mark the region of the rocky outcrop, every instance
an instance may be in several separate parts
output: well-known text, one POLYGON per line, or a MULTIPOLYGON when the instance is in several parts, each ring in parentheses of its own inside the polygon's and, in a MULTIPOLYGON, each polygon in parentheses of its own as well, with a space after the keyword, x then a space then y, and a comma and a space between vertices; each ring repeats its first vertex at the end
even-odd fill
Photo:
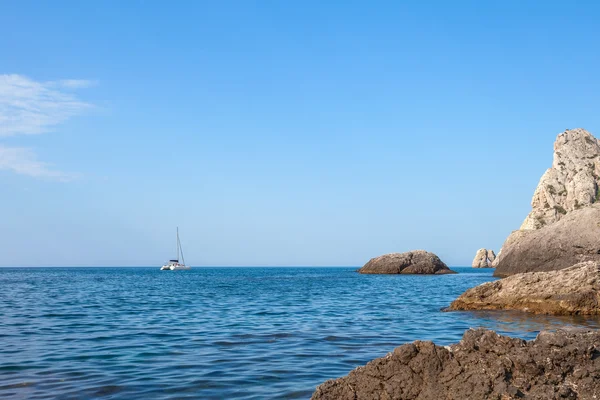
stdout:
POLYGON ((483 248, 482 248, 478 250, 472 263, 472 267, 475 268, 486 268, 488 267, 487 256, 487 250, 483 248))
POLYGON ((480 400, 487 399, 513 399, 518 398, 546 400, 555 399, 592 399, 600 397, 600 332, 584 330, 563 330, 556 332, 542 332, 531 342, 499 335, 490 330, 479 329, 466 331, 460 343, 447 347, 438 346, 430 342, 418 341, 400 346, 386 356, 369 362, 366 366, 355 369, 345 377, 328 381, 317 387, 312 400, 396 399, 427 400, 460 399, 480 400))
POLYGON ((557 221, 571 211, 588 206, 596 202, 600 199, 599 187, 600 183, 600 141, 583 129, 571 129, 559 134, 554 144, 554 155, 552 167, 544 173, 535 191, 531 202, 532 210, 523 223, 520 229, 537 229, 557 221))
POLYGON ((478 250, 474 259, 472 263, 472 268, 491 268, 493 261, 497 258, 493 250, 488 250, 483 248, 478 250))
POLYGON ((505 277, 516 273, 557 270, 569 267, 577 263, 585 261, 595 261, 600 262, 600 204, 594 204, 585 208, 573 211, 563 217, 559 221, 536 230, 521 230, 513 232, 506 240, 496 261, 494 276, 505 277))
POLYGON ((402 253, 393 253, 380 256, 372 259, 357 271, 363 274, 452 274, 456 272, 449 269, 445 263, 441 261, 437 255, 423 250, 418 250, 402 253))
POLYGON ((531 202, 532 210, 523 223, 520 230, 514 232, 508 237, 496 259, 492 264, 496 269, 493 275, 501 277, 523 272, 559 270, 583 261, 600 261, 600 141, 583 129, 571 129, 559 134, 554 144, 554 157, 552 167, 546 171, 540 180, 531 202))
POLYGON ((600 262, 585 262, 557 271, 527 273, 517 274, 498 281, 485 283, 470 289, 464 293, 450 305, 449 310, 517 310, 543 314, 566 315, 600 315, 600 262))

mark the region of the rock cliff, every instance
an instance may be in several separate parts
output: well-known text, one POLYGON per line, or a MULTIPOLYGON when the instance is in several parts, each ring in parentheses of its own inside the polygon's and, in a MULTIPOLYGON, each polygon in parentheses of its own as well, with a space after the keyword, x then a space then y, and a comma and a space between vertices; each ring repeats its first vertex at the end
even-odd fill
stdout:
POLYGON ((497 400, 521 398, 538 400, 565 399, 594 399, 600 396, 600 331, 578 330, 563 330, 556 332, 542 332, 531 342, 499 335, 488 329, 467 330, 461 341, 451 346, 442 347, 429 342, 418 341, 400 346, 386 356, 369 362, 366 366, 355 369, 345 377, 328 381, 317 387, 312 400, 365 400, 372 399, 441 400, 446 399, 497 400))
POLYGON ((456 272, 449 269, 445 263, 441 261, 437 255, 423 250, 418 250, 402 253, 393 253, 380 256, 372 259, 363 266, 358 272, 364 274, 452 274, 456 272))
POLYGON ((520 230, 513 232, 506 240, 493 265, 496 269, 493 275, 501 277, 523 272, 556 270, 569 267, 579 262, 600 260, 600 141, 583 129, 571 129, 559 134, 554 145, 554 157, 552 167, 544 173, 536 189, 531 202, 532 210, 523 223, 520 230))
POLYGON ((554 144, 554 154, 552 167, 543 174, 531 200, 532 210, 523 223, 520 229, 537 229, 557 221, 569 212, 592 204, 600 199, 600 194, 598 190, 600 182, 600 141, 583 129, 571 129, 559 134, 554 144))

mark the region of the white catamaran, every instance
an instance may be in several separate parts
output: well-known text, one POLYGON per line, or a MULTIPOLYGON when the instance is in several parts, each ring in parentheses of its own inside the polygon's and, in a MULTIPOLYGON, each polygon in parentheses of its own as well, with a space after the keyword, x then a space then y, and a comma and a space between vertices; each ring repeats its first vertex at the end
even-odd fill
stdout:
POLYGON ((161 270, 188 270, 192 268, 190 266, 186 266, 180 241, 177 227, 177 258, 172 260, 167 263, 161 267, 161 270), (180 255, 182 263, 179 263, 180 255))

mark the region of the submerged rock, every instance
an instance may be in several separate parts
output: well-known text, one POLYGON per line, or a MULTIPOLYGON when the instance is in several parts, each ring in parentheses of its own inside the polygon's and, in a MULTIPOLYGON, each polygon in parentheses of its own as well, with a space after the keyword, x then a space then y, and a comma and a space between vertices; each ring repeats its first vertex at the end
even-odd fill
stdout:
POLYGON ((590 205, 600 200, 600 141, 583 129, 571 129, 559 134, 554 144, 554 154, 552 167, 543 174, 535 191, 531 202, 532 210, 523 223, 520 229, 538 229, 544 226, 558 221, 570 212, 590 205))
POLYGON ((517 310, 544 314, 567 315, 600 315, 600 262, 585 262, 557 271, 527 273, 517 274, 498 281, 485 283, 468 290, 450 304, 449 310, 517 310))
POLYGON ((499 335, 488 329, 467 330, 460 342, 448 347, 438 346, 431 342, 418 341, 400 346, 384 357, 373 360, 365 366, 356 368, 345 377, 328 381, 317 387, 311 399, 320 400, 416 399, 420 400, 465 399, 475 400, 524 398, 529 399, 594 399, 600 394, 600 331, 580 330, 563 330, 556 332, 541 332, 535 340, 529 341, 499 335))
POLYGON ((497 258, 493 250, 488 250, 484 248, 480 248, 477 252, 475 257, 472 263, 472 268, 493 268, 492 263, 497 258))
POLYGON ((402 253, 393 253, 380 256, 372 259, 357 271, 363 274, 452 274, 456 272, 449 269, 445 263, 441 261, 437 255, 423 250, 418 250, 402 253))
POLYGON ((527 272, 559 270, 584 261, 593 261, 600 262, 600 204, 594 204, 588 207, 573 211, 566 215, 557 222, 536 230, 521 230, 513 232, 506 240, 496 261, 496 269, 493 276, 504 277, 518 273, 527 272))

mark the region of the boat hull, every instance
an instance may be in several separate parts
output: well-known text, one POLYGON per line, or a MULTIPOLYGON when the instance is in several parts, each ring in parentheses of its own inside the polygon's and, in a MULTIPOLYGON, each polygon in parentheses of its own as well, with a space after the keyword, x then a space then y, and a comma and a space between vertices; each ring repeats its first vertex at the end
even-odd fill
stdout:
POLYGON ((181 265, 177 265, 179 266, 172 266, 171 265, 170 270, 190 270, 191 268, 192 267, 181 265))
POLYGON ((168 265, 163 265, 160 270, 172 270, 170 271, 177 270, 190 270, 191 268, 192 267, 180 264, 166 264, 168 265))

